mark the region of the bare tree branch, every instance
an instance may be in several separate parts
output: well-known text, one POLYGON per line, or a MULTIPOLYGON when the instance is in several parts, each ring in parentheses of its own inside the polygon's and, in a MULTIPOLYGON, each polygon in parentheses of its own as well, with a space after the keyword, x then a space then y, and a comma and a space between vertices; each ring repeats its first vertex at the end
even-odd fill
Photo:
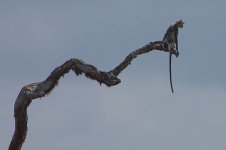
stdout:
MULTIPOLYGON (((158 50, 168 52, 170 52, 166 49, 163 48, 168 46, 165 43, 161 41, 156 41, 148 44, 141 48, 134 51, 127 56, 124 61, 112 70, 108 72, 103 71, 99 71, 97 68, 78 59, 70 59, 60 66, 54 69, 51 74, 47 78, 47 79, 42 82, 34 83, 24 86, 21 90, 15 102, 14 108, 15 126, 15 130, 11 142, 9 146, 9 150, 20 150, 26 138, 27 132, 27 124, 28 118, 27 113, 27 109, 33 99, 40 98, 45 96, 51 92, 58 83, 60 78, 71 70, 75 72, 77 76, 83 74, 88 78, 98 81, 101 85, 103 83, 109 87, 114 86, 122 82, 117 77, 132 61, 135 58, 139 55, 149 52, 153 50, 158 50)), ((176 54, 176 51, 173 51, 172 54, 176 54)))

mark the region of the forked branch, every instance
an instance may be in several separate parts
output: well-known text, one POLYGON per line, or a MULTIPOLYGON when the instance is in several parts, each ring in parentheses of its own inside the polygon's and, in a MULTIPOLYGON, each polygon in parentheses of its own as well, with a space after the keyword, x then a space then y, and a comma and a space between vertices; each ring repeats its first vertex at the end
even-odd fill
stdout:
MULTIPOLYGON (((67 61, 59 67, 55 68, 49 76, 44 81, 27 85, 22 88, 15 102, 14 108, 15 126, 15 130, 11 142, 9 146, 9 150, 20 150, 26 138, 27 132, 27 123, 28 119, 27 114, 27 109, 29 105, 34 99, 43 97, 50 93, 58 83, 60 78, 70 71, 70 70, 74 71, 76 75, 84 74, 88 78, 95 80, 101 84, 104 84, 109 87, 117 85, 121 82, 117 77, 132 61, 134 59, 139 55, 155 50, 170 52, 166 49, 163 48, 168 46, 165 43, 161 41, 156 41, 148 44, 141 48, 134 51, 127 56, 124 61, 112 70, 108 72, 98 70, 97 68, 92 65, 88 64, 81 60, 74 58, 67 61)), ((176 54, 176 50, 170 53, 176 54)))

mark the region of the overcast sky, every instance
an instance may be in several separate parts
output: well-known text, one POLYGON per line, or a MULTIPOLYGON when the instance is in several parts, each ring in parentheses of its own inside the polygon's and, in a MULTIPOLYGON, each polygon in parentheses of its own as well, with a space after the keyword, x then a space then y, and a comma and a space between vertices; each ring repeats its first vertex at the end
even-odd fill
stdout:
POLYGON ((87 79, 83 76, 76 77, 74 73, 70 73, 60 80, 59 84, 49 96, 33 101, 28 110, 28 132, 26 140, 22 148, 24 150, 75 150, 203 150, 226 150, 226 72, 225 68, 226 62, 226 29, 226 20, 225 11, 226 1, 222 0, 141 0, 116 0, 112 1, 96 0, 88 0, 62 1, 58 0, 16 1, 0 0, 0 66, 1 70, 0 87, 0 149, 7 149, 14 131, 14 124, 13 109, 16 98, 23 86, 30 83, 42 81, 48 76, 53 69, 71 58, 78 58, 95 66, 100 70, 109 71, 117 65, 131 52, 152 41, 161 40, 168 26, 180 17, 185 23, 184 27, 179 34, 179 47, 180 55, 178 59, 173 56, 173 81, 175 93, 171 93, 169 81, 168 64, 168 54, 164 52, 154 51, 136 58, 129 67, 124 70, 118 77, 123 81, 119 85, 109 88, 94 81, 87 79))

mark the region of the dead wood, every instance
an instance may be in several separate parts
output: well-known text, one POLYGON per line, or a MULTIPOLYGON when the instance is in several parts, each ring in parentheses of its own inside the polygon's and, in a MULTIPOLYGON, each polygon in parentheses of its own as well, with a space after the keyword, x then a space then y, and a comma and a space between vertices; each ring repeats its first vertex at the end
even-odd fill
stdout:
MULTIPOLYGON (((26 138, 27 132, 27 122, 28 120, 27 109, 31 102, 35 99, 43 97, 50 93, 58 83, 60 78, 70 71, 70 70, 74 71, 77 76, 83 74, 90 79, 95 80, 101 84, 104 84, 109 87, 114 86, 120 83, 121 81, 117 76, 131 63, 133 59, 134 59, 139 55, 155 50, 170 52, 163 47, 167 47, 166 43, 159 41, 154 41, 156 42, 151 42, 143 47, 136 50, 130 53, 124 60, 124 61, 117 66, 112 70, 107 72, 98 70, 95 66, 88 64, 81 60, 74 58, 67 61, 59 67, 55 68, 49 76, 44 81, 36 83, 32 83, 23 87, 20 92, 15 102, 14 109, 15 124, 15 128, 13 136, 11 142, 9 146, 9 150, 20 150, 26 138)), ((176 54, 176 50, 170 53, 176 54)))

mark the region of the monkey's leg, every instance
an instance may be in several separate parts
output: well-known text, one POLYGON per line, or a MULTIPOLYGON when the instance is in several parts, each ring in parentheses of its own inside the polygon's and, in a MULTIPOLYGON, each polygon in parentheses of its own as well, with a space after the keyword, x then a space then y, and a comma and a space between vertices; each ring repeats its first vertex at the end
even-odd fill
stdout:
POLYGON ((179 55, 179 52, 176 48, 177 55, 176 53, 176 57, 180 56, 179 55))

